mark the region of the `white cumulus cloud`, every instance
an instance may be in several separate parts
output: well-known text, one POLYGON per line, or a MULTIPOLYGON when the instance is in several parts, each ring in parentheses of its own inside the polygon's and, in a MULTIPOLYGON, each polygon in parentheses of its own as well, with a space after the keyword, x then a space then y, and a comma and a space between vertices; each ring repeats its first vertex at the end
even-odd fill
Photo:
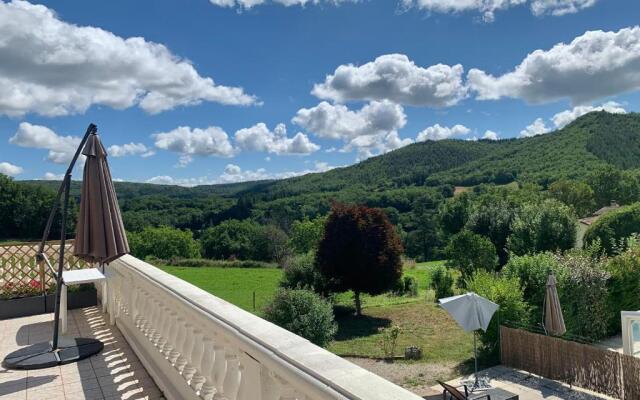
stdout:
POLYGON ((239 166, 235 164, 227 164, 222 174, 218 176, 208 176, 181 178, 176 178, 166 175, 156 176, 146 180, 145 182, 149 183, 167 185, 175 185, 191 187, 201 185, 208 185, 240 182, 281 179, 289 178, 303 175, 311 173, 325 172, 334 168, 325 162, 316 162, 313 168, 296 171, 270 172, 263 168, 252 170, 244 170, 239 166))
POLYGON ((354 150, 358 151, 358 161, 376 154, 381 154, 410 143, 409 139, 400 139, 397 131, 406 125, 406 116, 402 107, 387 100, 370 102, 358 110, 353 111, 344 105, 338 104, 334 105, 323 101, 316 106, 308 109, 300 109, 291 121, 319 137, 329 139, 341 140, 346 144, 340 151, 347 152, 354 150))
POLYGON ((180 159, 179 163, 183 166, 191 162, 193 156, 207 156, 232 157, 236 151, 232 145, 226 132, 221 127, 212 126, 204 129, 185 126, 181 126, 168 132, 165 132, 152 135, 157 148, 174 152, 180 154, 180 159))
POLYGON ((360 66, 351 64, 339 66, 332 75, 328 75, 323 83, 316 84, 311 93, 319 98, 342 102, 353 100, 388 100, 399 104, 426 107, 442 107, 454 105, 467 96, 467 90, 463 80, 463 68, 460 64, 452 66, 441 64, 433 65, 426 68, 418 66, 405 55, 401 54, 391 54, 381 56, 372 61, 360 66))
POLYGON ((482 139, 491 140, 498 140, 499 138, 499 137, 498 133, 491 130, 486 130, 482 137, 482 139))
POLYGON ((21 174, 23 172, 23 168, 19 166, 6 162, 0 162, 0 174, 2 174, 13 177, 14 176, 21 174))
POLYGON ((155 154, 155 152, 142 143, 132 143, 120 145, 112 145, 108 147, 107 151, 109 156, 114 157, 121 157, 133 155, 139 155, 146 158, 155 154))
POLYGON ((572 109, 563 111, 554 115, 551 119, 557 129, 561 129, 573 121, 581 116, 593 111, 605 111, 609 113, 620 114, 626 113, 626 111, 622 105, 614 101, 610 101, 598 106, 587 105, 581 106, 577 106, 572 109))
POLYGON ((179 106, 192 105, 207 101, 230 105, 249 105, 257 102, 256 98, 245 93, 242 88, 217 85, 211 78, 201 76, 189 61, 176 56, 164 45, 148 41, 140 37, 123 38, 97 27, 73 25, 58 18, 54 11, 44 6, 17 0, 8 3, 0 2, 0 114, 20 116, 30 112, 50 116, 68 115, 86 111, 91 105, 102 105, 119 109, 137 106, 150 113, 157 113, 179 106))
POLYGON ((31 124, 27 122, 21 122, 15 134, 9 139, 9 143, 22 147, 31 148, 44 149, 48 150, 47 160, 59 164, 66 164, 70 162, 75 152, 81 141, 81 137, 71 136, 61 136, 49 128, 44 126, 31 124))
POLYGON ((640 89, 640 26, 622 29, 616 32, 589 31, 578 37, 568 44, 560 43, 548 50, 537 50, 529 54, 513 71, 496 77, 478 69, 471 69, 468 74, 468 84, 477 94, 477 98, 483 100, 506 97, 522 99, 530 103, 543 103, 566 98, 578 105, 600 98, 640 89))
POLYGON ((56 174, 51 172, 47 172, 43 175, 43 179, 45 180, 54 181, 59 181, 63 179, 65 174, 64 173, 56 174))
POLYGON ((435 125, 428 127, 419 133, 416 138, 416 142, 421 142, 429 140, 439 140, 448 139, 455 136, 463 136, 469 133, 470 129, 463 125, 457 124, 451 127, 442 126, 436 123, 435 125))
POLYGON ((542 118, 537 118, 536 120, 520 132, 520 137, 531 137, 541 135, 550 132, 550 128, 548 128, 542 118))
POLYGON ((476 12, 480 14, 485 22, 490 22, 494 21, 496 11, 505 10, 514 7, 529 4, 532 13, 537 16, 546 15, 560 16, 566 14, 575 13, 581 10, 595 5, 597 0, 487 0, 401 0, 402 5, 406 8, 414 7, 432 12, 445 13, 476 12))
POLYGON ((237 146, 242 150, 272 153, 279 155, 305 155, 310 154, 320 149, 320 146, 314 143, 303 133, 299 132, 292 138, 288 138, 285 124, 278 124, 273 131, 269 130, 265 123, 259 123, 251 127, 238 130, 234 136, 237 146))

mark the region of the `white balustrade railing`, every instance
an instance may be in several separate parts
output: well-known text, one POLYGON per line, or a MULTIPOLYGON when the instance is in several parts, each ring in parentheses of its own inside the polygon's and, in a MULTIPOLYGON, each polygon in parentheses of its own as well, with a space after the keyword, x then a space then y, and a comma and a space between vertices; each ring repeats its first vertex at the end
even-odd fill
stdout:
POLYGON ((116 324, 155 382, 169 399, 240 400, 323 400, 327 399, 416 400, 420 397, 311 343, 304 339, 208 293, 133 256, 125 256, 106 267, 108 293, 106 299, 110 322, 116 324))

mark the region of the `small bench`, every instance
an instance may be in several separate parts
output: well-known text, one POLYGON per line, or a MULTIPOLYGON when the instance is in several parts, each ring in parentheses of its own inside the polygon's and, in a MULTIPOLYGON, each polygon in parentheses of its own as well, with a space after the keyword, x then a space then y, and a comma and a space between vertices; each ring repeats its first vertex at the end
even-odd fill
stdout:
POLYGON ((63 334, 67 332, 67 286, 72 285, 76 285, 89 283, 93 283, 97 286, 99 283, 101 286, 103 306, 103 311, 106 304, 105 302, 106 288, 106 278, 98 268, 90 268, 88 269, 84 269, 64 271, 62 276, 63 282, 61 293, 60 307, 61 331, 63 334))

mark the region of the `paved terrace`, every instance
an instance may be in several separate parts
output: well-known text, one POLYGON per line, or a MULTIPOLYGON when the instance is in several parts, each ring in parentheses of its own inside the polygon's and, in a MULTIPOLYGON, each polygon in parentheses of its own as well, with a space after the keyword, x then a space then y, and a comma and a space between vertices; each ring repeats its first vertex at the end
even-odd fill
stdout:
MULTIPOLYGON (((97 307, 69 311, 69 335, 101 339, 105 344, 105 348, 100 354, 76 363, 39 370, 23 371, 14 371, 0 368, 0 399, 5 400, 65 399, 69 400, 154 399, 165 399, 123 337, 117 327, 111 326, 97 307)), ((0 358, 23 346, 49 340, 52 336, 53 314, 40 315, 0 321, 0 358)))

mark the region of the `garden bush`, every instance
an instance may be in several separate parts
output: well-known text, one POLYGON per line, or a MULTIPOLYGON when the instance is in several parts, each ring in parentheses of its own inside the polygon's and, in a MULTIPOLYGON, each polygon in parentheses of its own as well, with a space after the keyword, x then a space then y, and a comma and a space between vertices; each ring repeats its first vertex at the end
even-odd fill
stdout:
POLYGON ((558 257, 558 262, 562 268, 566 269, 567 275, 559 280, 559 296, 566 327, 568 333, 594 341, 607 337, 609 321, 612 316, 609 311, 609 294, 607 283, 611 276, 606 270, 603 260, 592 257, 589 253, 582 251, 574 251, 558 257))
POLYGON ((312 251, 308 253, 287 258, 282 264, 283 274, 280 286, 287 289, 304 289, 311 290, 327 298, 331 291, 330 285, 320 272, 315 264, 315 255, 312 251))
POLYGON ((181 258, 196 258, 200 257, 200 247, 197 241, 193 239, 192 232, 169 227, 147 227, 139 232, 127 232, 127 236, 130 247, 131 254, 139 258, 144 259, 150 256, 162 259, 181 258))
POLYGON ((296 289, 292 290, 288 289, 280 289, 276 294, 271 302, 265 309, 265 318, 270 321, 292 332, 305 338, 319 346, 326 346, 336 333, 337 329, 331 304, 316 294, 308 290, 296 289))
POLYGON ((608 329, 608 334, 616 334, 620 332, 621 328, 621 324, 620 311, 640 310, 640 243, 635 236, 628 240, 628 246, 627 250, 616 256, 609 259, 606 264, 606 270, 612 276, 608 282, 608 307, 610 315, 608 329))
POLYGON ((614 254, 618 243, 636 233, 640 233, 640 202, 639 202, 604 215, 591 225, 585 234, 584 239, 585 246, 591 245, 594 241, 599 240, 604 250, 609 254, 614 254))
POLYGON ((493 317, 486 332, 481 332, 479 336, 482 344, 481 349, 481 355, 490 362, 497 362, 499 354, 499 323, 507 321, 519 324, 528 325, 530 320, 530 312, 529 305, 525 302, 523 293, 518 279, 514 277, 501 276, 497 274, 484 271, 477 271, 467 283, 467 289, 498 304, 500 308, 493 317))
POLYGON ((438 266, 433 272, 431 278, 431 287, 435 292, 435 301, 442 298, 453 296, 453 285, 454 281, 453 277, 451 273, 446 267, 442 266, 438 266))
POLYGON ((532 323, 536 324, 541 323, 543 315, 543 307, 548 277, 551 271, 555 274, 558 285, 558 292, 562 292, 562 285, 565 280, 567 275, 566 268, 560 266, 558 259, 553 253, 539 253, 534 255, 516 256, 511 258, 502 271, 503 275, 508 278, 517 278, 523 291, 524 298, 531 308, 532 323))

